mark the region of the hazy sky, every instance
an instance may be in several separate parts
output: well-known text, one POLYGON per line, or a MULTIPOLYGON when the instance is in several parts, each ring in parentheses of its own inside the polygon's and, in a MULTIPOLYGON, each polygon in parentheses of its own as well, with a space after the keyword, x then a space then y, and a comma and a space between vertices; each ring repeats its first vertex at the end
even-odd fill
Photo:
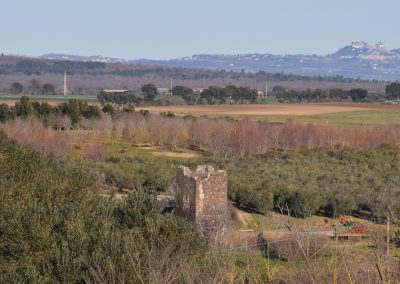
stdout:
POLYGON ((98 0, 3 0, 1 4, 0 29, 0 52, 16 54, 39 55, 49 52, 88 55, 101 55, 131 59, 144 58, 166 59, 201 53, 233 54, 254 52, 279 54, 290 53, 324 54, 330 53, 352 41, 363 40, 373 44, 381 40, 390 48, 400 48, 400 22, 399 18, 400 0, 242 0, 116 0, 112 1, 98 0))

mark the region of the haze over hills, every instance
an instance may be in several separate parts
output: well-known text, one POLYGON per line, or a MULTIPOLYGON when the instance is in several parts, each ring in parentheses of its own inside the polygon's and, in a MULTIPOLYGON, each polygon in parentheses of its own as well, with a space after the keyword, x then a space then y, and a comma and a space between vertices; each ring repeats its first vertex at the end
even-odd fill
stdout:
POLYGON ((127 64, 128 60, 115 58, 101 56, 101 55, 88 56, 74 55, 59 54, 53 53, 49 53, 38 57, 45 59, 54 60, 79 61, 83 61, 86 62, 90 61, 94 62, 113 63, 123 62, 127 64))
POLYGON ((48 54, 40 56, 40 58, 60 60, 83 61, 89 61, 113 63, 117 62, 128 64, 147 64, 167 66, 172 67, 203 68, 221 70, 245 71, 250 72, 264 71, 273 73, 280 72, 291 73, 309 76, 326 76, 341 75, 347 77, 368 79, 389 80, 398 80, 400 77, 400 48, 396 49, 387 49, 381 42, 375 45, 371 45, 365 42, 354 42, 349 45, 344 47, 333 53, 326 55, 306 55, 302 54, 292 55, 278 55, 253 53, 232 55, 216 54, 201 54, 168 60, 137 59, 133 60, 100 56, 90 56, 88 57, 76 55, 54 54, 48 54))

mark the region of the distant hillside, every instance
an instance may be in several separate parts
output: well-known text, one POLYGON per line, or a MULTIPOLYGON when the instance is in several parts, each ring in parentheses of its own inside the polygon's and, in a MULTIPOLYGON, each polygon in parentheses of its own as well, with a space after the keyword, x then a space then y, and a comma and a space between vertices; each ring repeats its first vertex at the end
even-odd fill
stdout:
POLYGON ((50 54, 41 56, 41 58, 63 60, 93 61, 98 62, 133 64, 146 64, 159 65, 171 67, 200 68, 241 72, 242 69, 247 72, 252 72, 265 71, 271 73, 290 73, 307 76, 341 76, 353 78, 373 79, 382 80, 398 80, 400 77, 400 49, 395 49, 389 50, 381 42, 375 45, 371 45, 365 42, 354 42, 348 45, 331 54, 325 55, 283 55, 261 54, 255 53, 232 55, 224 55, 202 54, 185 57, 169 60, 152 60, 148 59, 132 60, 121 59, 98 56, 85 57, 79 56, 50 54))
POLYGON ((139 90, 142 85, 150 82, 155 84, 159 87, 169 87, 171 78, 174 85, 183 85, 195 88, 205 88, 212 85, 219 86, 233 85, 242 86, 265 90, 265 82, 268 81, 269 92, 276 85, 280 85, 288 89, 340 88, 345 89, 361 87, 371 91, 383 93, 387 82, 346 78, 342 76, 306 76, 280 72, 272 73, 261 71, 253 72, 218 70, 211 68, 198 68, 172 67, 167 64, 162 65, 138 63, 134 64, 116 59, 92 57, 85 57, 61 55, 47 55, 53 59, 34 58, 22 56, 0 56, 0 93, 8 93, 13 82, 19 82, 24 86, 24 90, 28 92, 32 87, 33 79, 42 84, 49 83, 53 84, 58 92, 62 92, 64 70, 68 75, 68 88, 72 94, 96 94, 103 89, 126 89, 139 90))
POLYGON ((90 61, 94 62, 113 63, 117 63, 121 62, 123 63, 127 63, 127 60, 123 59, 114 58, 106 57, 100 55, 92 56, 69 55, 62 54, 49 53, 38 57, 40 58, 53 60, 70 61, 90 61))

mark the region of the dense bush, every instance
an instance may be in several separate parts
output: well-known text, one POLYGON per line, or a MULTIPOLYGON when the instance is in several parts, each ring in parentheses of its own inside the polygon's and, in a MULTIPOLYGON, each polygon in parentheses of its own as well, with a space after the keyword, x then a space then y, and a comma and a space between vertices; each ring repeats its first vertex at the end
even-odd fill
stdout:
MULTIPOLYGON (((177 167, 183 162, 179 160, 175 160, 142 156, 135 156, 131 157, 123 158, 110 157, 106 162, 93 164, 89 162, 88 166, 95 166, 105 177, 105 181, 108 185, 128 189, 135 189, 144 187, 151 188, 157 191, 166 191, 173 181, 177 167)), ((187 161, 186 164, 190 166, 196 165, 198 161, 187 161)))
MULTIPOLYGON (((205 89, 199 94, 195 94, 192 88, 181 86, 176 86, 172 88, 173 98, 164 95, 167 104, 177 103, 176 96, 182 99, 185 103, 190 105, 203 104, 214 104, 237 103, 254 103, 258 97, 257 90, 244 87, 238 87, 230 85, 224 88, 215 86, 210 86, 209 88, 205 89)), ((114 94, 110 93, 102 92, 98 95, 98 99, 103 105, 107 103, 124 104, 132 103, 137 105, 145 101, 149 104, 156 104, 162 102, 161 98, 162 96, 157 97, 157 87, 153 84, 147 84, 142 87, 142 94, 138 95, 131 92, 114 94)))
POLYGON ((366 211, 375 216, 384 211, 387 205, 391 205, 394 211, 400 213, 399 201, 400 167, 399 150, 385 147, 375 150, 339 150, 277 153, 261 157, 237 159, 217 162, 217 166, 226 169, 229 174, 229 198, 241 206, 249 207, 262 211, 275 209, 279 211, 287 205, 291 215, 301 217, 319 213, 329 216, 337 216, 341 214, 349 214, 366 211))
POLYGON ((360 102, 375 101, 381 99, 383 99, 378 96, 374 96, 368 97, 368 91, 365 89, 358 88, 347 90, 336 88, 337 89, 324 90, 320 89, 310 90, 312 89, 302 90, 292 90, 279 92, 275 93, 278 100, 280 102, 298 103, 301 102, 348 102, 346 101, 360 102))
POLYGON ((142 111, 142 115, 123 115, 115 116, 111 122, 108 116, 100 120, 89 121, 87 125, 91 129, 107 132, 112 131, 114 138, 122 138, 138 144, 145 143, 171 148, 192 146, 203 149, 213 156, 218 157, 242 157, 263 154, 279 149, 290 150, 313 149, 331 149, 336 147, 370 149, 376 148, 384 144, 400 146, 400 126, 393 124, 370 126, 360 126, 344 127, 329 125, 322 125, 286 122, 281 124, 258 121, 198 118, 188 117, 152 115, 142 111))
POLYGON ((15 115, 15 114, 10 107, 6 104, 0 104, 0 122, 4 122, 3 123, 14 119, 15 115))
POLYGON ((263 156, 225 159, 215 158, 208 158, 185 160, 165 159, 148 156, 136 156, 129 158, 121 158, 111 157, 105 162, 89 163, 88 167, 94 168, 105 176, 105 183, 117 187, 133 189, 145 186, 161 191, 168 190, 174 179, 177 166, 181 164, 194 168, 200 164, 213 164, 216 168, 228 170, 228 197, 238 206, 244 209, 262 212, 273 210, 298 217, 304 217, 316 214, 321 214, 327 216, 337 216, 341 214, 362 214, 376 217, 386 210, 386 206, 390 204, 394 212, 400 213, 399 200, 398 196, 399 192, 400 153, 398 149, 385 147, 372 150, 349 150, 341 149, 298 152, 292 151, 277 153, 273 153, 263 156))
POLYGON ((66 71, 70 74, 84 74, 94 70, 100 70, 106 68, 106 63, 99 62, 95 62, 87 61, 89 62, 58 61, 52 62, 48 61, 44 61, 32 60, 26 59, 28 60, 22 60, 18 62, 14 65, 8 64, 4 65, 0 65, 0 74, 19 74, 23 73, 27 75, 31 75, 34 74, 39 75, 43 73, 52 73, 61 74, 66 71))
POLYGON ((269 236, 262 233, 258 236, 258 242, 262 244, 259 248, 265 257, 275 258, 280 260, 289 261, 298 261, 302 259, 310 259, 320 257, 327 253, 325 251, 328 241, 328 236, 322 236, 306 234, 299 232, 294 233, 290 232, 285 235, 282 239, 286 241, 279 242, 275 242, 267 237, 269 236))
POLYGON ((135 93, 121 94, 113 94, 102 92, 98 95, 98 98, 101 104, 104 105, 107 103, 112 103, 120 105, 128 104, 132 103, 136 105, 140 103, 140 102, 144 100, 143 96, 134 94, 135 93))
POLYGON ((244 87, 228 86, 223 88, 212 86, 207 89, 203 90, 200 95, 200 103, 211 104, 225 103, 229 102, 240 103, 251 103, 255 101, 258 97, 257 90, 244 87))
POLYGON ((397 83, 392 83, 386 86, 386 98, 390 100, 399 100, 400 98, 400 83, 396 82, 397 83))
MULTIPOLYGON (((4 104, 0 105, 0 122, 6 122, 12 120, 16 117, 26 119, 29 117, 37 117, 47 125, 50 125, 50 120, 54 120, 54 117, 59 116, 68 116, 73 126, 80 122, 83 118, 88 120, 95 119, 99 119, 101 115, 100 109, 94 105, 89 105, 85 102, 79 100, 73 99, 54 107, 46 102, 33 102, 27 97, 23 97, 18 101, 16 102, 14 107, 9 107, 4 104)), ((53 127, 58 128, 54 123, 53 127)))
POLYGON ((15 82, 11 85, 10 89, 10 93, 15 94, 21 94, 23 92, 24 88, 24 87, 21 83, 17 82, 15 82))
POLYGON ((44 158, 31 150, 8 140, 2 132, 0 135, 0 283, 31 283, 124 282, 129 283, 148 282, 207 282, 214 278, 217 267, 210 256, 210 252, 206 243, 190 225, 170 215, 162 215, 160 205, 150 193, 140 190, 133 192, 127 200, 118 205, 113 200, 99 197, 88 169, 72 167, 57 161, 54 157, 44 158))

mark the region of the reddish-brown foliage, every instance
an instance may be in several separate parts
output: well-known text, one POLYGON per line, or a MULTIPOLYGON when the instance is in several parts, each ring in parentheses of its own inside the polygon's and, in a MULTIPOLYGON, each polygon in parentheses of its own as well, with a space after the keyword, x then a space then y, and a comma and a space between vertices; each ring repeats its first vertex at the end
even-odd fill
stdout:
MULTIPOLYGON (((198 119, 169 118, 158 116, 145 117, 138 115, 134 116, 122 116, 116 119, 113 123, 114 136, 128 139, 135 143, 153 143, 157 145, 172 147, 194 145, 205 149, 215 156, 242 156, 266 153, 271 150, 282 149, 294 150, 320 148, 328 149, 336 147, 355 148, 374 148, 384 144, 389 144, 395 146, 400 146, 400 126, 391 124, 376 126, 365 126, 343 127, 288 122, 281 124, 271 123, 263 121, 257 121, 197 118, 198 119)), ((101 120, 91 127, 102 131, 106 131, 101 120)), ((104 124, 111 124, 106 118, 104 124)))
MULTIPOLYGON (((390 124, 375 126, 362 126, 344 127, 287 122, 282 124, 271 123, 264 121, 256 121, 200 118, 171 118, 154 115, 147 116, 125 114, 113 119, 105 114, 102 119, 84 122, 84 128, 94 130, 89 132, 81 131, 57 131, 46 128, 39 122, 34 120, 24 121, 17 120, 1 126, 8 135, 23 144, 30 144, 36 149, 46 154, 51 153, 65 155, 70 149, 69 144, 77 134, 84 135, 79 140, 83 146, 92 140, 91 135, 96 132, 97 139, 125 139, 137 144, 145 143, 168 147, 182 147, 195 146, 204 149, 214 156, 230 157, 235 156, 240 157, 260 154, 279 149, 295 150, 321 148, 330 149, 335 147, 354 148, 375 148, 385 144, 400 146, 400 125, 390 124)), ((104 146, 97 146, 92 148, 82 149, 86 158, 94 156, 101 159, 107 155, 104 146)), ((95 144, 102 144, 98 140, 95 144)))
POLYGON ((81 158, 85 160, 97 160, 101 161, 107 158, 108 154, 106 147, 102 144, 87 144, 89 145, 85 145, 81 153, 81 158))
POLYGON ((31 145, 35 149, 41 153, 47 155, 51 153, 57 155, 63 156, 67 155, 70 149, 69 142, 69 135, 65 132, 55 130, 45 127, 39 120, 34 119, 30 120, 17 120, 4 124, 0 124, 0 128, 11 138, 16 140, 19 143, 25 145, 31 145))

